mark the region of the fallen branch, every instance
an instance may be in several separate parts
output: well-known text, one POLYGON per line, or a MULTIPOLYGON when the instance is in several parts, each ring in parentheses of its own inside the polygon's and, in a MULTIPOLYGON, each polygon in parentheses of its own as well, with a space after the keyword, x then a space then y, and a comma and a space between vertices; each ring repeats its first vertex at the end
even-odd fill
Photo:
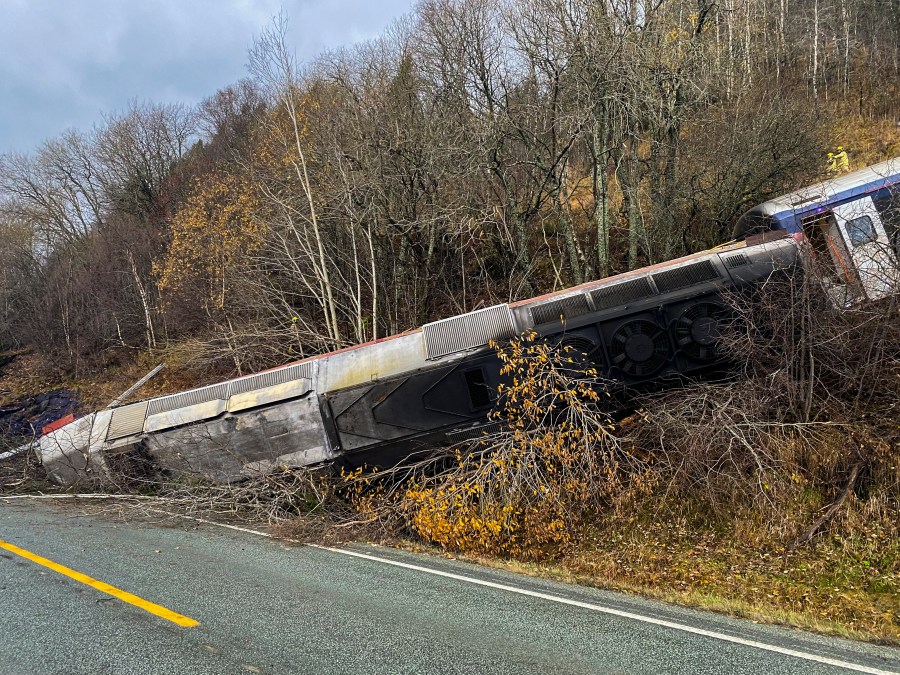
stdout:
POLYGON ((8 459, 16 456, 32 448, 32 444, 30 441, 29 443, 9 451, 4 452, 0 454, 0 460, 8 459))
POLYGON ((864 463, 861 460, 852 467, 848 481, 844 489, 839 496, 829 507, 826 511, 802 536, 795 540, 786 553, 792 552, 802 545, 810 540, 822 526, 831 520, 843 504, 853 489, 861 469, 864 463))

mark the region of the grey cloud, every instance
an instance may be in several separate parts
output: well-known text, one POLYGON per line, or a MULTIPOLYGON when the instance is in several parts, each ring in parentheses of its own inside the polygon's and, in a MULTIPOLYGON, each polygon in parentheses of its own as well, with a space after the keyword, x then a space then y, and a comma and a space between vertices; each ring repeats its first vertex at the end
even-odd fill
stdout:
POLYGON ((282 6, 290 19, 290 38, 301 60, 311 60, 321 51, 379 35, 394 19, 410 10, 413 0, 388 0, 378 3, 344 0, 329 2, 321 0, 181 0, 128 1, 0 0, 0 151, 26 151, 72 127, 87 129, 100 120, 103 114, 123 109, 131 99, 194 103, 244 76, 247 47, 282 6))

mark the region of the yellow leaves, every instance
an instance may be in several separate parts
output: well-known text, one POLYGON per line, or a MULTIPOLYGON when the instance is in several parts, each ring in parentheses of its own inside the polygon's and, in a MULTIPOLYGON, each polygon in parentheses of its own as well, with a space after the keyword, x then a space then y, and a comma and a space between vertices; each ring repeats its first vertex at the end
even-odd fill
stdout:
POLYGON ((208 307, 223 308, 228 301, 246 258, 262 249, 269 232, 266 223, 275 222, 276 217, 294 217, 294 194, 303 208, 309 208, 302 185, 306 172, 304 153, 310 156, 307 109, 315 108, 317 101, 308 94, 297 91, 290 94, 294 109, 292 115, 283 102, 268 109, 262 124, 255 126, 249 137, 248 164, 222 163, 211 167, 194 180, 188 196, 168 223, 170 239, 166 256, 153 269, 163 296, 201 293, 208 307))
POLYGON ((259 203, 248 180, 242 174, 223 171, 206 175, 195 181, 190 194, 170 223, 170 241, 166 257, 154 269, 161 292, 170 294, 191 291, 199 287, 205 292, 207 300, 220 309, 224 306, 229 288, 230 273, 243 257, 252 252, 260 245, 264 229, 257 214, 259 203))
POLYGON ((557 348, 539 340, 533 332, 496 348, 507 381, 498 389, 502 403, 493 418, 502 422, 505 430, 490 437, 487 445, 473 446, 468 454, 456 450, 454 469, 404 492, 402 508, 408 525, 417 534, 442 547, 470 552, 515 555, 532 558, 557 554, 577 538, 586 516, 604 500, 612 500, 622 484, 619 457, 628 457, 607 428, 611 421, 594 406, 603 390, 594 373, 581 370, 569 347, 557 348))

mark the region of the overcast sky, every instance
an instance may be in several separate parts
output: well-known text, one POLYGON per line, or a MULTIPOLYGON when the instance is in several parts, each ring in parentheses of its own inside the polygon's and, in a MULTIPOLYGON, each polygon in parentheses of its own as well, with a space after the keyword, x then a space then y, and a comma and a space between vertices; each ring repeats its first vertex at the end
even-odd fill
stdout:
POLYGON ((68 128, 89 129, 103 114, 124 110, 130 100, 195 103, 246 75, 246 52, 252 41, 282 7, 290 20, 289 39, 303 62, 326 50, 377 36, 396 18, 411 10, 412 0, 0 0, 0 152, 31 151, 44 140, 58 135, 68 128))

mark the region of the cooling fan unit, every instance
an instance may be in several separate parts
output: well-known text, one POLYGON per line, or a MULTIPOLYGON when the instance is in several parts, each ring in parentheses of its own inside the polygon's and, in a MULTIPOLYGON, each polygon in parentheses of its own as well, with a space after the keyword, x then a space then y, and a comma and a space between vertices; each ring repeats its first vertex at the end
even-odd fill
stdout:
POLYGON ((683 354, 698 361, 710 361, 717 359, 716 343, 720 335, 719 328, 721 321, 727 317, 727 309, 716 303, 699 303, 686 308, 675 322, 674 333, 676 348, 683 354))
POLYGON ((595 368, 603 364, 602 348, 589 338, 581 335, 568 335, 559 340, 556 345, 561 351, 565 357, 570 358, 580 367, 587 368, 595 368))
POLYGON ((646 376, 654 373, 663 367, 670 355, 669 343, 665 331, 653 322, 645 320, 635 320, 620 326, 613 335, 609 347, 612 363, 630 376, 646 376))

